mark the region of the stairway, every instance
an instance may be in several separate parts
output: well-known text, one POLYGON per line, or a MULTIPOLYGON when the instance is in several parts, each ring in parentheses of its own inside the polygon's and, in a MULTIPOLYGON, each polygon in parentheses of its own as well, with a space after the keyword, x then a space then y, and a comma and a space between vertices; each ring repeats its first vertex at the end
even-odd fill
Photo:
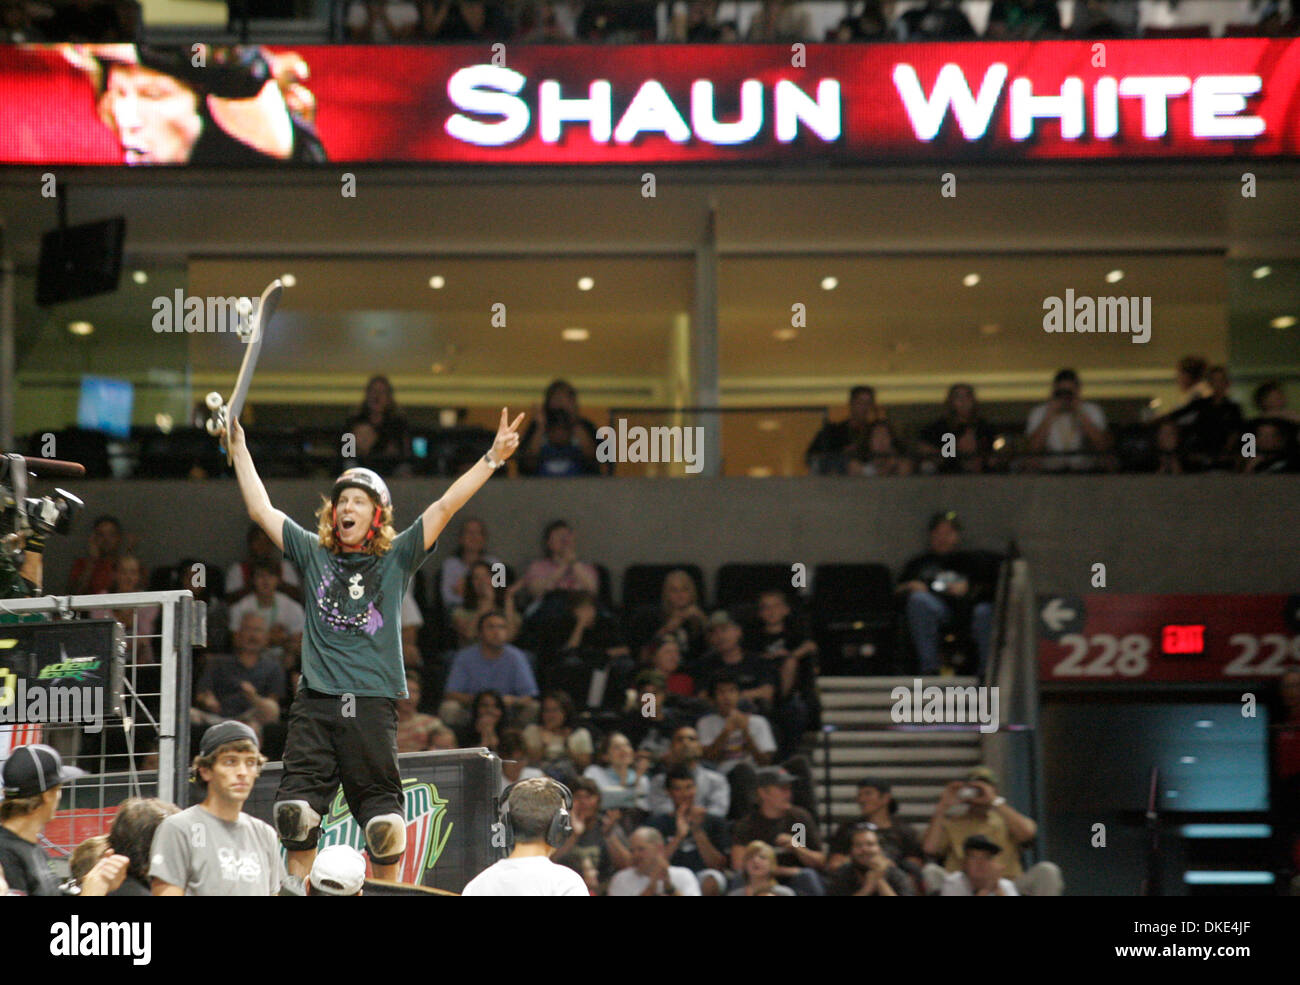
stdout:
MULTIPOLYGON (((914 825, 921 837, 945 784, 964 777, 969 769, 981 762, 980 734, 976 731, 916 731, 899 729, 890 717, 891 691, 897 686, 912 687, 915 677, 824 677, 819 680, 824 725, 836 727, 829 735, 829 787, 827 783, 827 735, 817 735, 812 755, 814 784, 817 792, 819 820, 824 820, 828 792, 833 826, 859 816, 856 800, 858 780, 869 777, 889 780, 899 809, 895 819, 914 825)), ((923 677, 921 686, 973 686, 979 683, 975 677, 923 677)))

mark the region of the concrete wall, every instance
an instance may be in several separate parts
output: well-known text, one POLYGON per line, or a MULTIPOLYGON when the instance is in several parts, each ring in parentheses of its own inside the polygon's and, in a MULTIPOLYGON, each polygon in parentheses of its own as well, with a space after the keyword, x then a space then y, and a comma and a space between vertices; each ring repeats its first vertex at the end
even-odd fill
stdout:
MULTIPOLYGON (((1109 589, 1118 592, 1300 592, 1300 539, 1296 526, 1300 476, 1120 476, 860 479, 513 480, 497 477, 464 510, 488 521, 492 551, 516 567, 537 556, 541 527, 553 517, 567 517, 577 529, 580 557, 603 562, 614 572, 617 599, 621 570, 631 563, 693 561, 703 566, 711 595, 716 567, 728 561, 830 562, 882 561, 894 571, 924 544, 924 521, 935 509, 954 508, 965 518, 967 546, 1000 549, 1013 537, 1029 561, 1038 592, 1088 592, 1091 564, 1106 563, 1109 589)), ((150 568, 191 554, 225 566, 242 555, 247 519, 233 478, 198 482, 82 482, 72 488, 89 506, 69 537, 51 538, 47 553, 47 589, 62 591, 71 559, 84 551, 92 515, 112 512, 140 539, 137 552, 150 568)), ((268 482, 272 502, 306 526, 325 486, 316 480, 268 482)), ((398 480, 392 485, 400 528, 446 487, 446 481, 398 480)), ((455 520, 438 554, 450 553, 459 520, 455 520)), ((53 483, 41 482, 36 491, 50 491, 53 483)))

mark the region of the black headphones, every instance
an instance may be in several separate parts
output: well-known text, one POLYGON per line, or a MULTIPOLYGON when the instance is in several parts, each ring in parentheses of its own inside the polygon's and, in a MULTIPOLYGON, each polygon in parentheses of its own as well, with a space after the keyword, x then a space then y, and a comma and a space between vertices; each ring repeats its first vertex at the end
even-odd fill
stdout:
MULTIPOLYGON (((545 836, 546 843, 553 848, 559 848, 567 841, 573 831, 570 814, 573 801, 571 792, 567 786, 552 778, 545 777, 547 785, 557 791, 561 795, 562 804, 551 820, 545 836)), ((509 799, 511 792, 521 783, 527 781, 521 780, 507 786, 500 796, 498 804, 501 823, 508 843, 514 841, 514 829, 510 818, 509 799)))

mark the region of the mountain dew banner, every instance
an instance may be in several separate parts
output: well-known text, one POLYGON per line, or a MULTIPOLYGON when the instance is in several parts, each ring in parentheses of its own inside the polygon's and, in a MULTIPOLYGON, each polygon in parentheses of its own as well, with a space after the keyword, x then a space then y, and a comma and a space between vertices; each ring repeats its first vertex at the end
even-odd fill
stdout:
MULTIPOLYGON (((403 754, 398 758, 404 781, 407 845, 399 881, 458 893, 476 875, 493 863, 500 853, 491 844, 492 826, 497 820, 496 800, 501 786, 500 760, 481 749, 403 754)), ((319 848, 344 843, 364 852, 364 834, 347 809, 341 788, 322 820, 319 848)), ((283 772, 281 763, 269 764, 259 778, 244 810, 271 824, 275 794, 283 772)))

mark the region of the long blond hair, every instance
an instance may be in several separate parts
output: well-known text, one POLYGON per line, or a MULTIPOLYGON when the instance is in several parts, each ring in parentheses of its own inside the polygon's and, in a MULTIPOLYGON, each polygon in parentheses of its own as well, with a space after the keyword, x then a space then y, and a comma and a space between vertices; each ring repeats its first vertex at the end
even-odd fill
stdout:
MULTIPOLYGON (((334 503, 328 498, 322 495, 322 503, 315 513, 318 523, 317 532, 320 545, 333 553, 342 553, 342 547, 335 536, 334 521, 334 503)), ((392 524, 393 516, 392 506, 381 507, 375 506, 380 509, 381 527, 367 546, 364 551, 380 556, 388 552, 397 533, 392 524)))

